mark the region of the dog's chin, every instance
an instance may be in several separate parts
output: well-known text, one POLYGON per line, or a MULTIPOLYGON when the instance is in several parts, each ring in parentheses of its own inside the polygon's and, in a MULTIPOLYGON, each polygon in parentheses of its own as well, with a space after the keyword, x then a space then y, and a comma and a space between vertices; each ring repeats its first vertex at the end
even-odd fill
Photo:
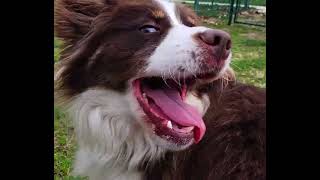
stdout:
POLYGON ((191 146, 194 142, 193 138, 192 138, 188 141, 187 141, 183 144, 178 144, 171 141, 166 140, 166 139, 161 137, 157 135, 151 131, 150 134, 150 138, 152 138, 153 142, 159 147, 165 150, 170 151, 180 151, 186 149, 191 146))
POLYGON ((202 78, 197 80, 195 87, 202 85, 209 84, 219 79, 224 79, 231 80, 235 78, 235 76, 233 70, 230 66, 231 58, 232 58, 232 54, 230 52, 230 54, 227 58, 225 62, 223 67, 218 71, 216 72, 212 72, 215 74, 210 75, 207 77, 202 78))

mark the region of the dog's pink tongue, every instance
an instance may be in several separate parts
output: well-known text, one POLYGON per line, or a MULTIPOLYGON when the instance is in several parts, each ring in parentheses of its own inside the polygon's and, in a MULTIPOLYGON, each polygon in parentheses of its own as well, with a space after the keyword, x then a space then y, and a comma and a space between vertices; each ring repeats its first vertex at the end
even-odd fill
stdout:
POLYGON ((178 90, 171 88, 156 89, 144 88, 144 92, 151 98, 152 98, 157 106, 161 108, 161 109, 171 120, 180 125, 185 126, 193 126, 195 127, 194 134, 194 138, 196 143, 198 143, 202 138, 205 132, 206 128, 203 120, 201 115, 200 114, 195 108, 190 105, 183 102, 179 92, 178 90))

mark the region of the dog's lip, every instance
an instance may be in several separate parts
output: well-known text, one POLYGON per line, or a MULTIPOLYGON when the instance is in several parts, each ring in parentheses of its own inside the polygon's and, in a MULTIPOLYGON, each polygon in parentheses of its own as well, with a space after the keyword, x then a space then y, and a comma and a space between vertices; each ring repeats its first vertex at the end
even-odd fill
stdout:
MULTIPOLYGON (((177 78, 179 82, 189 81, 188 84, 196 84, 195 83, 195 81, 200 80, 215 79, 217 78, 219 73, 218 72, 222 69, 222 65, 220 68, 220 66, 213 69, 211 68, 201 67, 201 68, 205 69, 205 70, 198 73, 191 73, 191 74, 179 79, 180 78, 177 78)), ((139 79, 156 77, 160 77, 160 74, 159 76, 149 75, 149 72, 148 75, 144 75, 142 74, 138 76, 134 77, 136 78, 131 79, 131 84, 135 83, 133 82, 139 79)), ((163 78, 171 79, 174 77, 164 77, 163 78)), ((190 86, 192 85, 188 85, 190 86)))

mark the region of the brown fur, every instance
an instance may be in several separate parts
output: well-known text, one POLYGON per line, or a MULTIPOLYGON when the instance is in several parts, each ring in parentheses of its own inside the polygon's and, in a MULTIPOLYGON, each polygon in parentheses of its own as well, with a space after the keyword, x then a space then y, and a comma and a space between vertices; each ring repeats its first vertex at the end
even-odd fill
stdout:
POLYGON ((92 1, 57 0, 55 13, 56 17, 55 27, 57 37, 64 39, 66 48, 62 54, 62 65, 65 68, 58 79, 58 90, 62 90, 63 96, 72 96, 82 92, 88 88, 100 86, 122 91, 126 89, 127 81, 134 76, 139 74, 143 67, 145 67, 146 61, 165 36, 170 26, 169 19, 163 17, 159 17, 160 8, 152 1, 121 1, 108 4, 91 0, 92 1), (138 29, 144 24, 151 24, 160 28, 160 35, 154 33, 148 36, 143 35, 138 29))
POLYGON ((147 167, 146 179, 159 180, 254 180, 262 180, 266 179, 266 123, 265 90, 251 86, 240 84, 230 84, 225 90, 221 92, 221 86, 216 82, 214 86, 207 86, 206 91, 210 91, 210 95, 211 105, 204 118, 207 128, 206 134, 200 143, 183 152, 175 152, 167 153, 165 158, 152 166, 147 167))
POLYGON ((198 26, 201 24, 199 18, 192 9, 182 4, 177 4, 176 7, 176 13, 179 14, 179 18, 180 17, 182 22, 187 26, 191 27, 198 26))

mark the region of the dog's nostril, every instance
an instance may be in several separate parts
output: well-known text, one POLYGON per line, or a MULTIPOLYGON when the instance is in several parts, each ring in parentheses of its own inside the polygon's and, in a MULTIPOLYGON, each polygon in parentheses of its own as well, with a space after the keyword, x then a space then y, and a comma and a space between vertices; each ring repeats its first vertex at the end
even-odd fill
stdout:
POLYGON ((220 36, 215 36, 213 39, 213 41, 212 45, 215 46, 219 45, 221 40, 221 37, 220 36))
POLYGON ((226 46, 226 50, 230 50, 231 48, 231 40, 228 40, 226 46))

